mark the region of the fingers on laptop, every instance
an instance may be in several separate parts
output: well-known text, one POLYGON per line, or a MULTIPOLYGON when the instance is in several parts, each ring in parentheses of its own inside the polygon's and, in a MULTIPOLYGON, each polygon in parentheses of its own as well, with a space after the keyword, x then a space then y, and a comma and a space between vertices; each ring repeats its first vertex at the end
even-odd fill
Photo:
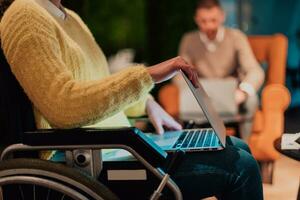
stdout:
POLYGON ((185 60, 180 57, 180 61, 179 59, 180 65, 179 63, 180 67, 180 70, 181 68, 182 72, 186 74, 186 75, 196 88, 199 87, 199 84, 197 71, 192 65, 188 64, 185 60))
POLYGON ((164 127, 165 126, 170 130, 182 130, 182 126, 176 121, 171 117, 167 118, 166 118, 163 123, 164 127))
POLYGON ((175 131, 178 130, 182 130, 182 126, 171 117, 163 117, 165 118, 158 119, 154 119, 152 123, 155 129, 158 134, 163 134, 165 132, 164 127, 165 127, 169 130, 175 131))

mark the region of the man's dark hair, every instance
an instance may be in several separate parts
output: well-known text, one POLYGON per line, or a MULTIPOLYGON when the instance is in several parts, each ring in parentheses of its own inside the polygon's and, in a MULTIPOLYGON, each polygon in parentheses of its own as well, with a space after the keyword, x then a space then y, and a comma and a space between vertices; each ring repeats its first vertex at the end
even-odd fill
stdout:
POLYGON ((199 0, 197 3, 196 9, 200 9, 202 8, 209 9, 214 7, 218 7, 221 8, 221 4, 220 4, 219 0, 199 0))

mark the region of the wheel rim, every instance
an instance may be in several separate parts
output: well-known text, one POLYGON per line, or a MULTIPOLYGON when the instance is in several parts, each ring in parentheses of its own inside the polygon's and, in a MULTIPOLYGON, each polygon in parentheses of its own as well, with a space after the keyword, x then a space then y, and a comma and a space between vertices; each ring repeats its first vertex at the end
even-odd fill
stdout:
POLYGON ((0 200, 9 200, 4 198, 12 195, 17 198, 22 200, 33 199, 31 200, 41 199, 36 197, 41 196, 45 197, 45 200, 50 199, 50 193, 56 192, 55 193, 56 198, 62 200, 68 199, 77 200, 87 200, 89 199, 77 191, 69 187, 57 182, 50 180, 38 177, 26 176, 11 176, 9 177, 5 177, 0 179, 0 184, 1 190, 0 195, 0 200), (32 191, 25 191, 23 187, 26 186, 32 185, 32 191), (17 188, 20 189, 13 194, 9 190, 17 188), (41 189, 47 189, 47 193, 41 193, 41 189), (27 196, 30 192, 30 197, 27 196))
MULTIPOLYGON (((2 194, 6 192, 3 189, 4 183, 8 184, 10 182, 11 185, 11 179, 5 179, 11 177, 17 178, 15 179, 19 181, 25 181, 23 180, 19 180, 18 176, 19 177, 30 177, 30 179, 26 179, 28 186, 30 183, 32 186, 32 178, 40 178, 40 180, 49 181, 56 183, 69 188, 73 191, 75 191, 74 193, 72 192, 71 196, 72 198, 72 194, 76 194, 77 193, 81 195, 80 198, 73 197, 72 199, 76 200, 87 199, 104 200, 102 197, 97 194, 92 190, 84 185, 70 178, 54 172, 47 171, 40 169, 29 169, 23 168, 19 169, 10 169, 2 171, 0 171, 0 188, 1 186, 0 193, 0 200, 7 200, 5 199, 1 199, 2 195, 1 194, 1 190, 2 188, 2 194), (82 194, 86 194, 90 197, 88 198, 84 195, 82 194), (65 185, 69 185, 71 187, 69 187, 65 185), (77 192, 79 191, 83 192, 81 193, 77 192)), ((19 182, 20 185, 23 182, 19 182)))

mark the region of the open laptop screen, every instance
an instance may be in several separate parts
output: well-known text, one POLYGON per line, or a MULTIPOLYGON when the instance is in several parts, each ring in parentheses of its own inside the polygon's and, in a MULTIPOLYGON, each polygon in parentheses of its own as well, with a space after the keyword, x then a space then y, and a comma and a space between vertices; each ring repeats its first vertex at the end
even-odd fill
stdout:
POLYGON ((192 92, 198 103, 201 109, 203 110, 204 114, 214 130, 218 136, 223 146, 224 147, 225 147, 226 141, 226 129, 224 123, 212 105, 211 101, 208 96, 204 89, 200 83, 198 84, 199 86, 200 87, 196 88, 194 86, 185 74, 185 73, 181 71, 183 77, 192 92))

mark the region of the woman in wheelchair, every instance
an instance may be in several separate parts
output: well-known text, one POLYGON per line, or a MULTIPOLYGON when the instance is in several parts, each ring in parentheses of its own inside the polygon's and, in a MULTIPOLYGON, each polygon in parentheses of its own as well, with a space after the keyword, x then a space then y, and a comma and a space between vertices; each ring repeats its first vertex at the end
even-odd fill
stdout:
MULTIPOLYGON (((163 126, 179 131, 182 127, 164 111, 148 94, 155 84, 168 80, 180 70, 184 71, 197 87, 197 75, 192 66, 187 63, 181 58, 177 57, 147 68, 141 65, 128 68, 114 75, 110 75, 105 57, 88 28, 76 13, 63 7, 60 0, 1 0, 1 6, 3 14, 1 21, 1 45, 6 58, 14 75, 33 104, 37 129, 45 129, 53 127, 64 129, 84 127, 122 127, 130 125, 126 116, 135 116, 147 114, 159 134, 163 134, 163 126)), ((198 199, 210 196, 215 196, 221 199, 263 199, 261 179, 257 163, 251 155, 248 146, 236 138, 231 137, 227 139, 228 146, 223 151, 204 153, 206 152, 187 154, 172 177, 182 191, 184 199, 198 199)), ((54 155, 48 152, 41 155, 45 159, 49 159, 54 155)))

